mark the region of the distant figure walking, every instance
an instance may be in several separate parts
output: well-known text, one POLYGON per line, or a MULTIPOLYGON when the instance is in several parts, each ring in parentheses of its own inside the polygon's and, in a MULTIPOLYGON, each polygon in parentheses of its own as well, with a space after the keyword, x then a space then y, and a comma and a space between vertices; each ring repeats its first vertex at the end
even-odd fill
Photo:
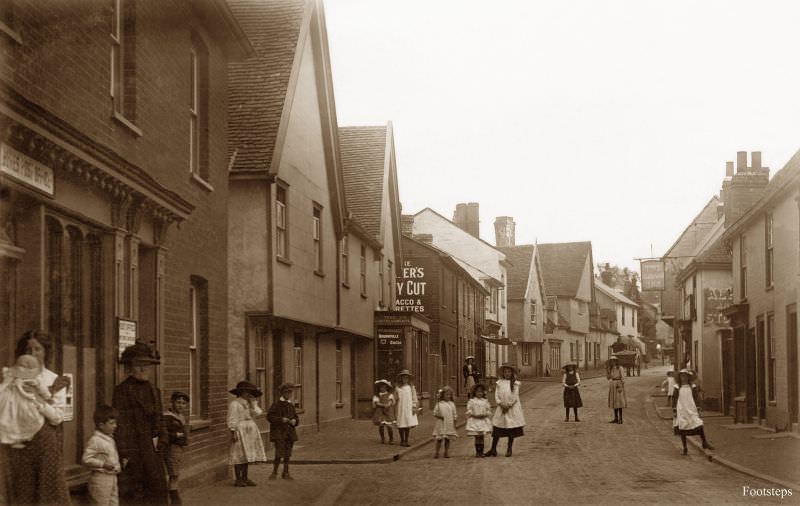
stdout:
POLYGON ((679 379, 674 387, 675 392, 672 397, 673 407, 673 412, 677 426, 677 431, 681 438, 683 448, 682 454, 687 456, 687 443, 686 436, 693 435, 700 435, 702 442, 703 449, 713 450, 714 448, 707 440, 704 431, 703 422, 699 415, 699 409, 697 408, 698 392, 698 386, 692 382, 694 375, 693 371, 686 369, 682 369, 679 373, 679 379))
POLYGON ((614 419, 608 423, 615 423, 622 424, 623 420, 622 409, 627 407, 627 403, 624 386, 623 371, 619 364, 618 358, 613 354, 609 360, 609 366, 607 378, 609 380, 608 407, 614 410, 614 419))
POLYGON ((578 413, 578 408, 582 407, 582 400, 579 392, 580 378, 577 368, 577 364, 569 363, 563 367, 564 373, 562 377, 562 385, 564 386, 563 397, 565 412, 565 421, 569 422, 569 413, 571 407, 573 409, 575 422, 579 422, 578 413))
POLYGON ((469 356, 465 357, 465 363, 462 369, 462 373, 464 378, 464 387, 469 397, 472 393, 472 390, 475 385, 480 379, 480 373, 474 365, 474 356, 469 356))

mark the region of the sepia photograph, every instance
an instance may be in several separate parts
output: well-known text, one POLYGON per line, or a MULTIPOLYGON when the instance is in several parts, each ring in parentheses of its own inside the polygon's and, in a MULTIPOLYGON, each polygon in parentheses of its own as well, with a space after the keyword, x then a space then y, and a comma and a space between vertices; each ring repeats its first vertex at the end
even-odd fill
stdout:
POLYGON ((496 0, 0 0, 0 505, 279 505, 800 504, 800 64, 800 3, 788 0, 496 0))

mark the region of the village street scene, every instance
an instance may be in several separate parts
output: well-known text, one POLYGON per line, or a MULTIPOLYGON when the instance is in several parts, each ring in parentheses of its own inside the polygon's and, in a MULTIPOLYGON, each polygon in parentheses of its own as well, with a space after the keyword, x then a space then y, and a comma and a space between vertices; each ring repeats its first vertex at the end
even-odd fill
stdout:
POLYGON ((800 373, 797 307, 800 300, 800 74, 788 63, 800 9, 780 1, 767 7, 744 2, 634 6, 618 0, 509 2, 349 0, 7 0, 0 2, 0 474, 0 505, 45 504, 554 504, 669 503, 800 504, 800 373), (760 31, 722 44, 718 35, 758 25, 760 31))

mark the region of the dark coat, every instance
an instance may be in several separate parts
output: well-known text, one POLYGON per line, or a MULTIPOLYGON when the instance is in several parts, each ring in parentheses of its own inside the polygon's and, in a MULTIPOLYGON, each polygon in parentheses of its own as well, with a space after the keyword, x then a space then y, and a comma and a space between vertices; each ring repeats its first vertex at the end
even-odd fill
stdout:
MULTIPOLYGON (((473 363, 472 372, 472 376, 476 383, 478 382, 481 376, 476 366, 473 363)), ((462 374, 464 378, 465 382, 470 374, 467 364, 462 365, 462 374)))
POLYGON ((169 445, 187 446, 188 442, 187 436, 184 424, 178 417, 168 413, 164 413, 163 418, 168 435, 169 445))
POLYGON ((295 426, 299 424, 299 418, 291 401, 285 401, 278 399, 270 407, 267 414, 267 418, 270 424, 270 441, 289 441, 293 442, 298 440, 295 426), (295 425, 283 422, 283 417, 291 420, 295 420, 295 425))
POLYGON ((153 445, 153 438, 158 437, 159 447, 168 444, 168 436, 163 420, 163 414, 160 393, 149 381, 139 381, 130 376, 114 388, 112 404, 119 411, 118 424, 115 437, 120 459, 128 459, 127 465, 119 475, 119 495, 122 504, 167 504, 167 486, 162 461, 153 445))

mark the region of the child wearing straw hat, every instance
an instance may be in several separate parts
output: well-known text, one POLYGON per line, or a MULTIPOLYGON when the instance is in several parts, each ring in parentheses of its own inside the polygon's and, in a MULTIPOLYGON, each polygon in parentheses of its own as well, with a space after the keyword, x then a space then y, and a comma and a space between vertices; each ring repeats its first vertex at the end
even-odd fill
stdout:
POLYGON ((619 364, 619 360, 616 355, 612 355, 609 359, 609 363, 607 377, 609 381, 608 402, 608 407, 614 410, 614 419, 608 423, 614 423, 623 424, 622 410, 627 407, 627 403, 624 386, 623 371, 619 364))
POLYGON ((580 377, 577 368, 577 364, 573 363, 568 363, 562 367, 564 372, 562 379, 562 384, 564 388, 563 395, 563 399, 565 411, 565 421, 569 422, 569 412, 571 407, 573 409, 575 422, 579 422, 578 413, 578 408, 582 407, 582 401, 579 390, 580 382, 580 377))
POLYGON ((680 371, 678 380, 674 388, 674 392, 672 396, 673 413, 677 427, 677 432, 681 437, 682 444, 683 448, 682 452, 683 456, 688 454, 686 436, 693 435, 700 435, 702 442, 702 448, 709 450, 714 450, 713 446, 708 442, 705 435, 703 422, 699 414, 699 410, 697 406, 698 395, 698 386, 693 382, 694 376, 694 372, 685 368, 680 371))
POLYGON ((391 392, 392 386, 388 380, 384 379, 380 379, 375 382, 376 392, 372 399, 373 407, 373 423, 378 426, 381 444, 385 444, 385 432, 388 431, 389 445, 394 444, 393 435, 393 427, 396 423, 395 408, 395 399, 391 392))
POLYGON ((493 426, 491 450, 485 455, 494 457, 498 454, 496 450, 499 439, 504 437, 508 438, 506 457, 511 457, 514 439, 524 435, 523 429, 525 422, 519 396, 520 382, 516 380, 516 368, 512 365, 507 363, 500 366, 500 378, 496 383, 495 398, 497 407, 492 422, 493 426))

